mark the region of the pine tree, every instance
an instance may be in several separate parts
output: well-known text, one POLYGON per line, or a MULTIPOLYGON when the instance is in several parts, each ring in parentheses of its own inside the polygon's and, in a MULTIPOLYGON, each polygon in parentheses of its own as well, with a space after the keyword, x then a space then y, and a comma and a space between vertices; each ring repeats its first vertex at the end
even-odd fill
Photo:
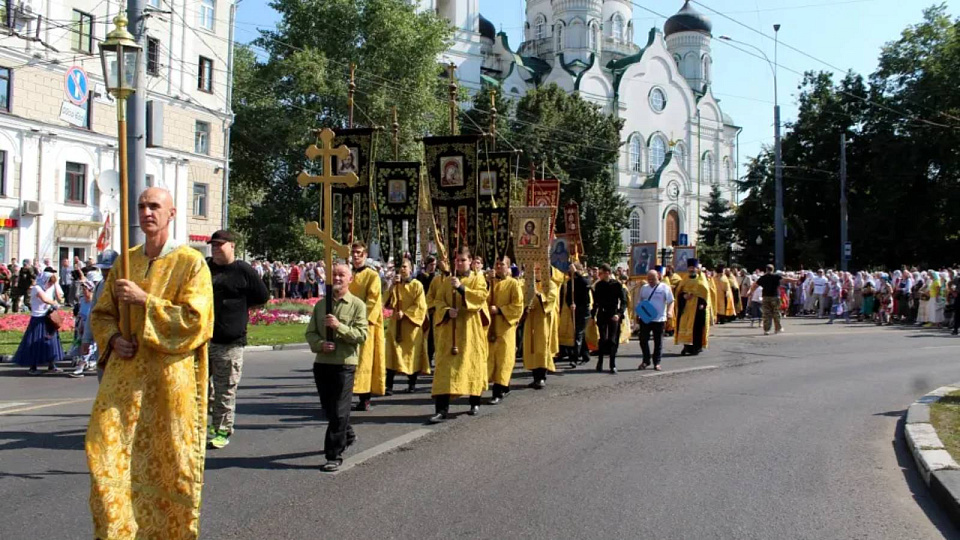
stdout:
POLYGON ((710 193, 710 197, 701 220, 701 228, 699 232, 699 243, 712 245, 729 244, 734 241, 734 219, 727 201, 723 199, 718 186, 714 185, 710 193))

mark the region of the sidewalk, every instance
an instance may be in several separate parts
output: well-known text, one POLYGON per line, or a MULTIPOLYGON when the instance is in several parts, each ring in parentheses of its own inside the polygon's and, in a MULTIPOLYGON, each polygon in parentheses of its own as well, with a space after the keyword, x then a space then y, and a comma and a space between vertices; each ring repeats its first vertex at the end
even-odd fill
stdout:
POLYGON ((908 409, 904 425, 904 436, 924 481, 930 489, 932 496, 948 514, 955 523, 960 525, 960 466, 945 448, 930 420, 930 407, 945 396, 960 389, 960 381, 952 384, 938 388, 915 401, 908 409))

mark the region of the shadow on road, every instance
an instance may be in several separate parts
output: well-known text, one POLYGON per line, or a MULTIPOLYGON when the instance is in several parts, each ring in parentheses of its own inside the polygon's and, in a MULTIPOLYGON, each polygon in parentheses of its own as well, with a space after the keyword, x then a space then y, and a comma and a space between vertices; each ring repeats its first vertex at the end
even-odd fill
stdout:
POLYGON ((299 470, 316 469, 320 462, 307 465, 284 463, 286 461, 324 455, 322 450, 283 454, 268 456, 244 457, 214 457, 208 454, 205 464, 206 470, 214 470, 235 468, 273 470, 299 470))
MULTIPOLYGON (((956 539, 960 538, 960 532, 950 520, 948 516, 932 498, 928 487, 919 473, 912 455, 903 436, 905 423, 905 411, 900 411, 900 418, 895 427, 895 435, 892 443, 898 464, 903 474, 908 487, 915 501, 933 525, 947 538, 956 539)), ((889 413, 879 413, 876 415, 893 416, 889 413)))
POLYGON ((81 428, 55 432, 4 431, 0 431, 0 439, 7 441, 0 444, 0 452, 12 450, 29 449, 75 450, 83 448, 86 428, 81 428))

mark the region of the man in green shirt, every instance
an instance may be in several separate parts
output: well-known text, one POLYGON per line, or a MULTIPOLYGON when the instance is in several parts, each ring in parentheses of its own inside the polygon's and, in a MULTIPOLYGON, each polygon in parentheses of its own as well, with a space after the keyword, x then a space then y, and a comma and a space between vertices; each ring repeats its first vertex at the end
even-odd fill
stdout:
POLYGON ((316 356, 313 369, 316 386, 328 423, 325 439, 325 455, 327 462, 321 467, 321 471, 332 472, 338 470, 342 463, 342 452, 357 440, 350 422, 350 408, 360 345, 365 342, 368 332, 366 305, 363 301, 349 293, 349 285, 352 279, 352 272, 346 264, 338 263, 333 266, 331 280, 333 292, 331 298, 316 303, 305 334, 306 339, 316 356))

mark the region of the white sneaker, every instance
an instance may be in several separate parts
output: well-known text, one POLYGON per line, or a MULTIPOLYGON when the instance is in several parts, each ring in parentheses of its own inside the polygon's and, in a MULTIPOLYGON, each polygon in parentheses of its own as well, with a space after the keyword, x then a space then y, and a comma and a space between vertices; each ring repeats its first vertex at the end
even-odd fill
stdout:
POLYGON ((781 330, 776 330, 775 333, 778 334, 784 333, 786 331, 783 329, 779 329, 781 330))
POLYGON ((764 335, 767 336, 771 333, 768 331, 764 331, 764 335))

